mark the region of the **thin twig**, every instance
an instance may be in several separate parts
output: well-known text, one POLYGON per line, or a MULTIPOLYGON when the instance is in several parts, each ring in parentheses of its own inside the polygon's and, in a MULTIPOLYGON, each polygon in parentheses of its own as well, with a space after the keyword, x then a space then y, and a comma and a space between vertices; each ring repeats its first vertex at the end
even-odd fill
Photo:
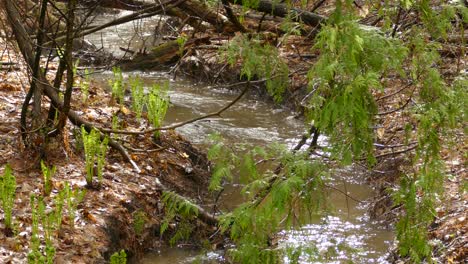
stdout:
POLYGON ((403 109, 411 102, 413 94, 414 94, 415 90, 414 88, 411 93, 411 94, 408 99, 401 107, 391 110, 385 112, 377 113, 377 115, 382 116, 382 115, 386 115, 399 111, 403 109))
POLYGON ((409 83, 398 90, 397 91, 387 95, 381 96, 383 97, 378 98, 374 101, 377 101, 375 102, 383 100, 399 93, 405 89, 409 87, 414 83, 411 82, 409 83))
POLYGON ((381 149, 388 148, 393 148, 404 147, 410 145, 417 144, 417 142, 411 142, 407 144, 385 145, 376 143, 372 144, 377 148, 381 149))
POLYGON ((363 202, 359 200, 360 199, 355 198, 352 196, 351 196, 347 193, 333 186, 329 185, 323 185, 326 187, 334 190, 339 192, 352 200, 359 203, 363 202))
POLYGON ((394 152, 387 153, 375 156, 376 159, 388 156, 391 156, 401 154, 407 152, 408 152, 415 149, 418 145, 417 144, 413 146, 403 150, 394 152))

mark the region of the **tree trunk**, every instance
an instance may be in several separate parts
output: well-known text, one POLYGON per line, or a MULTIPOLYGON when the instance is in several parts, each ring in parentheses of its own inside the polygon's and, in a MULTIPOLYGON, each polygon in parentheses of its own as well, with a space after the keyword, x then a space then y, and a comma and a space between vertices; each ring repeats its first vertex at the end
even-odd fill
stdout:
MULTIPOLYGON (((280 17, 286 17, 289 13, 293 13, 292 19, 297 22, 302 21, 303 23, 313 27, 317 27, 326 21, 326 17, 321 16, 317 14, 296 8, 288 8, 285 4, 274 2, 267 0, 260 0, 257 7, 253 7, 252 9, 262 12, 274 15, 280 17)), ((231 3, 241 5, 243 4, 245 0, 229 0, 231 3)))

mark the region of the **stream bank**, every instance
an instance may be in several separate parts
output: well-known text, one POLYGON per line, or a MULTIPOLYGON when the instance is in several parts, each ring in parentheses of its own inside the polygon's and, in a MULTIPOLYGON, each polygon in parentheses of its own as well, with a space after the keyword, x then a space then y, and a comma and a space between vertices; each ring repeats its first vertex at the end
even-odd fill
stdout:
MULTIPOLYGON (((59 190, 63 189, 66 182, 73 188, 87 191, 82 202, 78 205, 76 218, 72 219, 67 215, 68 209, 64 209, 62 220, 62 227, 55 237, 56 263, 105 263, 113 253, 125 249, 130 262, 136 262, 146 250, 159 248, 171 237, 172 227, 164 236, 160 235, 160 228, 164 213, 164 207, 160 199, 163 186, 189 197, 199 204, 210 204, 206 188, 209 178, 209 164, 204 153, 175 132, 163 132, 159 141, 155 143, 151 137, 140 136, 131 138, 127 143, 138 149, 131 156, 141 168, 141 173, 134 172, 130 165, 125 163, 117 152, 109 151, 103 177, 99 188, 86 188, 85 167, 82 145, 78 129, 68 123, 64 138, 53 139, 41 153, 25 149, 18 132, 19 108, 25 95, 22 84, 27 83, 27 73, 24 62, 13 50, 9 49, 9 59, 15 60, 18 70, 0 71, 0 134, 0 174, 4 174, 5 164, 10 164, 17 182, 16 198, 13 211, 15 227, 13 237, 6 237, 3 231, 3 220, 0 226, 0 240, 3 244, 0 248, 0 263, 24 263, 30 250, 31 230, 31 216, 30 195, 43 196, 44 182, 40 167, 41 157, 48 166, 56 166, 57 170, 52 179, 53 190, 50 196, 44 196, 44 201, 48 208, 54 208, 59 190)), ((116 106, 109 98, 108 92, 101 87, 92 85, 89 99, 85 104, 79 99, 73 101, 72 106, 94 123, 105 125, 111 123, 112 116, 117 115, 128 126, 135 122, 135 116, 123 107, 116 106)), ((201 241, 211 229, 199 221, 195 233, 196 240, 201 241)))
MULTIPOLYGON (((406 171, 410 171, 411 156, 407 156, 403 146, 398 147, 401 135, 394 136, 401 131, 400 124, 411 123, 397 112, 387 114, 386 119, 377 118, 381 125, 377 132, 378 136, 376 154, 378 158, 378 165, 369 171, 364 184, 368 184, 378 191, 368 203, 370 220, 378 222, 387 227, 392 227, 395 222, 404 213, 398 205, 394 205, 390 190, 395 190, 399 188, 399 181, 406 171), (385 144, 392 145, 392 141, 396 147, 387 148, 385 144)), ((460 142, 459 149, 455 150, 456 154, 446 155, 447 163, 453 176, 454 181, 447 181, 446 188, 449 194, 447 198, 451 201, 449 206, 442 205, 440 210, 441 220, 436 220, 432 233, 435 245, 434 255, 444 259, 462 260, 467 255, 462 245, 466 244, 466 229, 447 235, 451 227, 462 225, 466 218, 466 204, 462 204, 467 198, 463 186, 464 170, 460 166, 459 157, 463 156, 464 143, 460 142), (457 165, 451 164, 452 158, 457 165), (446 222, 452 223, 445 226, 446 222)), ((188 78, 197 82, 208 82, 214 87, 224 87, 229 90, 245 83, 239 80, 240 70, 239 65, 232 67, 220 61, 219 47, 229 42, 231 37, 213 33, 208 44, 190 46, 183 57, 176 62, 174 67, 170 72, 172 78, 188 78)), ((303 102, 306 98, 308 82, 306 76, 307 71, 319 55, 311 52, 311 43, 307 44, 302 37, 292 36, 280 47, 282 59, 284 58, 292 72, 290 76, 291 80, 282 105, 302 113, 303 102)), ((396 94, 402 85, 399 80, 389 80, 384 92, 378 92, 374 95, 380 99, 379 108, 386 110, 399 105, 400 101, 411 95, 407 91, 398 96, 388 98, 387 94, 396 94)), ((112 40, 106 48, 115 49, 119 47, 119 43, 125 43, 132 35, 131 30, 125 30, 125 26, 105 35, 112 40)), ((262 100, 273 101, 266 92, 264 80, 256 80, 254 86, 256 96, 262 100)), ((449 75, 455 71, 456 57, 448 56, 444 58, 444 71, 449 75)), ((145 43, 151 43, 151 35, 140 34, 145 36, 144 41, 135 43, 134 50, 141 50, 145 43)), ((148 19, 143 22, 146 28, 151 27, 152 21, 148 19)), ((331 9, 323 8, 322 12, 326 15, 331 9)), ((206 129, 206 125, 200 124, 197 129, 206 129)), ((399 261, 393 253, 392 262, 399 261)), ((186 131, 189 136, 194 130, 186 131)), ((196 142, 198 138, 190 138, 196 142)))
MULTIPOLYGON (((118 108, 120 109, 109 107, 111 108, 109 113, 115 114, 116 113, 117 113, 124 116, 129 116, 130 119, 134 119, 132 118, 134 117, 126 113, 125 107, 123 108, 118 108)), ((86 111, 83 111, 83 115, 84 114, 92 120, 94 119, 95 120, 100 118, 95 118, 103 113, 102 111, 96 111, 97 113, 90 112, 86 111)), ((459 176, 463 174, 459 173, 460 171, 457 166, 457 168, 453 171, 459 176)), ((187 166, 180 166, 178 167, 182 167, 185 172, 187 172, 187 166)), ((125 243, 132 243, 132 241, 131 239, 127 241, 126 239, 123 240, 127 242, 125 243)), ((137 141, 137 142, 134 141, 130 143, 137 144, 142 142, 137 141)), ((391 103, 396 103, 397 106, 398 104, 398 99, 391 103)), ((144 145, 145 148, 149 146, 150 142, 145 142, 149 145, 144 145)), ((177 183, 174 183, 174 186, 171 186, 175 188, 177 187, 177 183)), ((107 119, 103 120, 105 119, 101 120, 107 122, 109 121, 108 117, 107 119)), ((133 210, 136 209, 131 206, 128 207, 132 208, 129 210, 133 210)), ((127 229, 123 226, 120 226, 123 227, 118 230, 127 229)), ((180 191, 181 191, 185 190, 179 186, 180 191)), ((75 105, 75 107, 81 107, 81 105, 75 105)), ((460 241, 460 239, 456 239, 458 240, 453 240, 456 242, 460 241)), ((112 172, 112 168, 106 168, 108 169, 112 172)), ((378 212, 377 211, 376 215, 382 214, 378 212)), ((383 138, 380 138, 378 139, 384 141, 383 138)), ((383 151, 383 154, 389 154, 384 152, 386 151, 383 151)), ((136 159, 140 162, 141 162, 141 159, 136 159)), ((461 222, 462 224, 464 220, 462 218, 461 222)), ((184 157, 186 156, 183 154, 180 155, 184 157)), ((110 222, 114 221, 115 222, 119 222, 114 220, 113 220, 110 222)), ((457 253, 459 258, 460 254, 458 253, 457 253)), ((451 215, 452 213, 452 211, 448 211, 450 212, 451 215)), ((389 126, 385 126, 386 129, 389 126)), ((459 209, 457 212, 460 213, 459 209)), ((87 216, 88 215, 86 213, 85 216, 87 216)), ((384 107, 383 109, 385 109, 385 104, 384 107)), ((157 150, 160 151, 161 151, 161 149, 157 150)), ((11 161, 14 163, 14 160, 11 161)), ((116 212, 119 213, 120 213, 120 211, 116 212)), ((6 88, 4 89, 8 89, 10 88, 6 88)), ((442 213, 442 214, 443 215, 445 212, 442 213)), ((91 218, 93 217, 89 217, 89 216, 87 217, 91 218)), ((392 165, 395 166, 395 164, 392 165)), ((395 180, 394 183, 396 182, 395 180)), ((138 152, 137 150, 136 152, 138 152)), ((156 150, 155 152, 157 152, 156 150)), ((182 152, 184 153, 186 152, 182 152)), ((394 161, 393 163, 395 163, 394 161)), ((398 165, 400 165, 399 163, 398 165)), ((109 177, 108 175, 107 177, 109 177)), ((390 204, 389 206, 391 206, 390 204)), ((386 215, 385 213, 384 215, 386 215)), ((127 218, 126 220, 128 220, 127 218)), ((112 231, 111 233, 113 233, 112 231)), ((448 241, 450 241, 449 239, 448 241)), ((462 254, 461 256, 463 256, 462 254)), ((392 150, 393 152, 393 149, 392 150)), ((403 165, 404 167, 404 164, 403 165)), ((143 206, 144 208, 144 205, 143 206)), ((450 239, 450 236, 449 237, 450 239)))
MULTIPOLYGON (((134 172, 128 164, 124 164, 116 152, 111 151, 108 156, 101 189, 97 190, 89 189, 75 219, 64 218, 63 230, 56 239, 57 261, 65 263, 102 263, 115 252, 125 248, 130 260, 140 259, 146 250, 163 250, 172 232, 160 238, 159 229, 164 213, 160 199, 162 190, 158 186, 157 181, 171 189, 192 198, 195 202, 211 207, 212 201, 206 191, 208 176, 208 164, 203 154, 176 133, 168 132, 162 135, 161 142, 154 142, 148 137, 127 138, 124 143, 142 151, 134 151, 132 157, 142 170, 141 174, 134 172), (144 218, 144 229, 137 234, 135 224, 137 217, 144 218), (72 220, 76 226, 73 230, 69 225, 72 220)), ((223 117, 188 125, 177 130, 181 133, 187 134, 190 140, 202 146, 206 135, 213 131, 224 131, 227 138, 233 143, 248 139, 249 143, 265 145, 278 140, 291 146, 297 143, 295 138, 302 134, 303 126, 289 111, 278 107, 272 111, 272 106, 253 95, 233 107, 235 111, 225 113, 223 117)), ((43 181, 38 165, 38 156, 27 158, 28 151, 21 148, 22 144, 16 132, 19 113, 15 107, 25 97, 20 80, 26 80, 26 70, 2 72, 2 83, 9 83, 1 86, 2 112, 3 119, 2 130, 6 132, 2 137, 2 164, 10 163, 21 187, 17 193, 19 202, 15 208, 15 213, 21 221, 29 222, 30 209, 28 199, 30 193, 41 194, 43 187, 43 181)), ((232 100, 235 94, 227 89, 194 84, 189 81, 180 80, 171 84, 173 89, 170 93, 172 104, 166 122, 172 123, 209 112, 232 100)), ((75 188, 85 189, 84 164, 75 128, 67 125, 67 137, 52 144, 45 157, 48 164, 58 166, 53 179, 55 190, 62 188, 64 182, 69 182, 75 188)), ((143 125, 135 122, 135 116, 124 106, 117 106, 111 101, 105 86, 110 73, 106 73, 91 83, 89 100, 84 104, 81 100, 80 90, 75 90, 77 99, 73 103, 73 109, 81 109, 80 114, 93 122, 110 127, 112 116, 118 116, 123 126, 131 127, 143 125)), ((325 228, 321 219, 309 227, 309 234, 304 239, 327 229, 322 238, 326 238, 329 233, 342 232, 343 238, 354 232, 364 232, 360 236, 348 238, 347 242, 363 246, 369 238, 378 233, 379 227, 365 224, 368 220, 359 218, 365 213, 365 208, 352 209, 356 205, 335 192, 334 204, 340 204, 337 218, 329 218, 329 226, 325 228), (351 203, 351 211, 345 210, 351 203)), ((21 224, 17 231, 20 235, 13 239, 3 237, 7 242, 3 248, 2 262, 22 262, 28 253, 30 236, 28 224, 21 224)), ((175 255, 189 261, 194 251, 189 248, 199 248, 207 231, 210 235, 215 231, 200 223, 192 241, 175 255)), ((239 195, 239 186, 234 186, 221 197, 226 208, 231 208, 243 199, 239 195)), ((362 182, 348 183, 347 188, 363 194, 358 199, 366 199, 373 191, 362 186, 362 182)), ((148 85, 168 78, 165 74, 136 72, 145 79, 148 85)), ((354 179, 352 172, 345 177, 337 180, 337 188, 342 188, 341 182, 354 179)), ((222 245, 224 241, 220 238, 214 237, 214 244, 222 245)), ((382 231, 389 236, 382 241, 391 241, 391 232, 382 231)), ((380 252, 388 247, 384 242, 376 252, 380 252)), ((371 253, 370 257, 377 257, 382 253, 371 253)), ((52 198, 45 198, 46 202, 53 204, 52 198)))

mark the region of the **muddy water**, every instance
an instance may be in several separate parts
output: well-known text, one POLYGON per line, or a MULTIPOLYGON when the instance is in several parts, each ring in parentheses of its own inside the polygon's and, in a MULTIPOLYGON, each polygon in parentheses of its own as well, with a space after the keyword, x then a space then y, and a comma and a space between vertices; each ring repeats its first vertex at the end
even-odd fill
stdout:
MULTIPOLYGON (((366 214, 365 204, 347 198, 339 192, 331 190, 329 199, 334 208, 330 214, 319 217, 306 226, 293 232, 281 232, 284 238, 280 244, 286 246, 316 245, 319 251, 328 258, 317 263, 385 263, 383 258, 393 239, 392 230, 387 230, 377 224, 370 222, 366 214)), ((297 120, 291 112, 261 101, 250 95, 243 99, 223 114, 221 118, 213 118, 184 126, 176 130, 196 144, 206 148, 205 141, 209 133, 218 132, 229 142, 234 143, 240 142, 261 145, 278 142, 293 146, 304 131, 301 121, 297 120)), ((170 80, 170 94, 171 105, 165 121, 168 124, 185 120, 215 111, 235 98, 238 92, 216 87, 211 87, 205 84, 195 84, 185 80, 170 80)), ((135 38, 129 47, 137 49, 154 41, 149 37, 153 31, 151 27, 158 23, 156 19, 135 23, 128 23, 90 36, 88 40, 118 55, 124 54, 118 48, 128 46, 128 40, 135 38), (137 40, 137 36, 145 40, 137 40)), ((222 263, 222 252, 208 252, 201 256, 199 251, 182 246, 170 249, 164 249, 148 254, 142 263, 191 263, 201 258, 203 263, 222 263)), ((337 172, 330 181, 335 188, 345 191, 358 200, 365 200, 372 196, 372 191, 364 182, 363 175, 357 168, 349 168, 337 172)), ((239 192, 241 186, 235 184, 228 187, 219 201, 225 209, 233 208, 243 200, 239 192)), ((164 72, 129 72, 123 76, 140 75, 149 88, 153 82, 163 82, 171 78, 164 72)), ((94 76, 98 79, 109 79, 112 75, 109 71, 94 76)), ((99 18, 100 21, 108 21, 115 16, 105 15, 99 18)))

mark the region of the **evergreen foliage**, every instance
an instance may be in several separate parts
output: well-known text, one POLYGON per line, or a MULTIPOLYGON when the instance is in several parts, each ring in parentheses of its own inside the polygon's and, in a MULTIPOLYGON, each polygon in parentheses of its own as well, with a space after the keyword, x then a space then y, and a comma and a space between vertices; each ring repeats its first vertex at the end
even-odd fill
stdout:
MULTIPOLYGON (((457 13, 466 22, 468 13, 463 6, 443 4, 435 10, 430 1, 400 1, 401 8, 416 10, 422 23, 414 26, 401 37, 406 42, 390 37, 392 18, 395 14, 393 6, 387 2, 380 4, 380 12, 388 26, 381 31, 359 25, 353 14, 353 1, 335 1, 336 9, 321 29, 315 40, 314 50, 320 54, 318 60, 309 70, 310 90, 310 100, 307 106, 307 123, 311 122, 319 131, 329 137, 331 157, 344 165, 365 157, 371 165, 375 163, 374 148, 377 106, 373 95, 383 88, 385 77, 396 76, 409 80, 415 88, 411 95, 415 103, 407 106, 405 110, 416 122, 416 127, 407 127, 408 137, 413 136, 411 129, 415 129, 418 145, 414 162, 414 173, 403 177, 400 190, 394 194, 395 201, 403 205, 406 212, 397 226, 400 255, 410 257, 411 261, 417 263, 430 256, 431 249, 427 242, 427 226, 433 221, 435 213, 434 209, 441 194, 445 170, 440 152, 444 140, 450 140, 450 131, 466 121, 466 77, 457 78, 448 85, 438 70, 439 58, 437 42, 429 42, 427 36, 437 39, 445 39, 453 27, 452 21, 457 13)), ((278 261, 278 252, 268 246, 268 237, 278 225, 278 212, 285 214, 283 205, 291 202, 290 194, 305 182, 303 178, 291 175, 287 165, 281 170, 286 176, 279 177, 273 173, 259 174, 254 162, 255 152, 242 158, 232 157, 226 154, 226 147, 218 141, 209 152, 209 159, 215 162, 210 190, 219 190, 223 179, 230 179, 232 169, 241 167, 241 176, 247 184, 244 190, 252 200, 223 217, 223 230, 229 231, 237 246, 233 253, 234 259, 243 263, 278 261), (275 208, 275 216, 267 208, 275 208), (262 203, 256 204, 260 196, 262 203)), ((249 79, 275 76, 279 72, 287 75, 287 68, 283 69, 275 51, 255 37, 237 36, 225 50, 226 61, 232 65, 242 61, 241 75, 249 79)), ((280 81, 278 85, 267 85, 275 100, 279 101, 284 90, 280 81)), ((259 1, 243 1, 245 7, 254 7, 259 1)), ((293 175, 302 170, 309 171, 307 166, 294 167, 293 175)), ((279 218, 288 224, 288 218, 279 218)), ((288 159, 280 164, 288 164, 288 159)), ((295 208, 290 205, 285 208, 295 208)))
POLYGON ((193 230, 193 225, 189 222, 195 219, 198 214, 198 208, 191 202, 181 197, 177 194, 169 191, 165 191, 162 196, 162 200, 164 205, 165 210, 165 214, 160 230, 161 235, 167 231, 169 227, 169 223, 174 220, 176 216, 179 216, 178 226, 176 232, 169 241, 172 246, 179 241, 188 239, 193 230))
POLYGON ((427 242, 427 228, 434 219, 436 206, 443 189, 445 170, 442 158, 440 154, 444 138, 448 139, 450 130, 458 125, 460 121, 466 121, 466 116, 463 112, 463 104, 466 99, 466 85, 463 93, 457 81, 451 86, 447 85, 436 67, 439 57, 436 47, 424 41, 424 34, 421 28, 414 28, 411 42, 412 70, 411 75, 415 83, 420 87, 416 105, 412 109, 413 116, 417 123, 417 132, 418 146, 414 163, 415 173, 404 177, 401 182, 401 188, 395 195, 395 201, 402 204, 405 208, 406 212, 397 225, 397 236, 399 243, 399 251, 402 256, 409 256, 412 261, 416 263, 430 256, 431 248, 427 242))
POLYGON ((220 190, 220 178, 230 179, 224 175, 234 167, 240 170, 241 183, 245 185, 242 193, 249 199, 231 212, 222 214, 220 224, 221 230, 229 234, 232 240, 236 243, 237 247, 229 252, 231 256, 236 262, 245 263, 278 263, 285 256, 301 255, 300 250, 293 253, 284 249, 271 247, 271 243, 279 230, 297 228, 304 224, 315 214, 319 212, 325 201, 323 190, 323 186, 326 175, 325 167, 318 163, 309 160, 306 152, 293 152, 281 145, 272 145, 266 149, 258 147, 250 148, 241 156, 229 154, 230 150, 225 147, 221 139, 214 137, 217 141, 209 151, 209 159, 216 163, 210 186, 216 186, 211 190, 220 190), (263 170, 258 167, 259 161, 271 160, 271 167, 276 169, 263 170), (218 177, 221 173, 224 177, 218 177))
POLYGON ((287 65, 280 57, 276 48, 260 38, 255 36, 249 38, 240 34, 232 40, 227 47, 224 47, 223 52, 224 57, 230 65, 234 65, 241 61, 241 77, 245 77, 248 81, 254 78, 266 78, 266 85, 268 93, 273 97, 276 102, 280 102, 288 84, 288 79, 289 69, 287 65))
POLYGON ((314 48, 320 51, 319 61, 309 70, 309 76, 313 95, 310 100, 309 105, 308 117, 318 129, 330 137, 332 155, 338 160, 342 160, 343 164, 349 164, 352 160, 352 156, 366 156, 370 163, 374 163, 373 153, 374 133, 374 116, 378 111, 372 94, 373 90, 382 89, 380 79, 390 71, 402 71, 402 63, 407 53, 407 49, 397 40, 388 38, 375 31, 362 28, 356 21, 343 12, 338 1, 336 11, 317 36, 314 48))
POLYGON ((232 163, 236 158, 232 151, 223 142, 220 134, 213 134, 209 136, 209 142, 212 144, 207 154, 207 158, 214 164, 213 168, 211 170, 211 175, 210 184, 208 188, 211 191, 220 191, 222 188, 223 179, 224 180, 232 181, 232 171, 234 167, 232 163))
POLYGON ((133 226, 135 233, 139 236, 141 235, 144 230, 145 225, 148 220, 148 217, 144 211, 138 210, 134 212, 132 216, 133 216, 133 226))

